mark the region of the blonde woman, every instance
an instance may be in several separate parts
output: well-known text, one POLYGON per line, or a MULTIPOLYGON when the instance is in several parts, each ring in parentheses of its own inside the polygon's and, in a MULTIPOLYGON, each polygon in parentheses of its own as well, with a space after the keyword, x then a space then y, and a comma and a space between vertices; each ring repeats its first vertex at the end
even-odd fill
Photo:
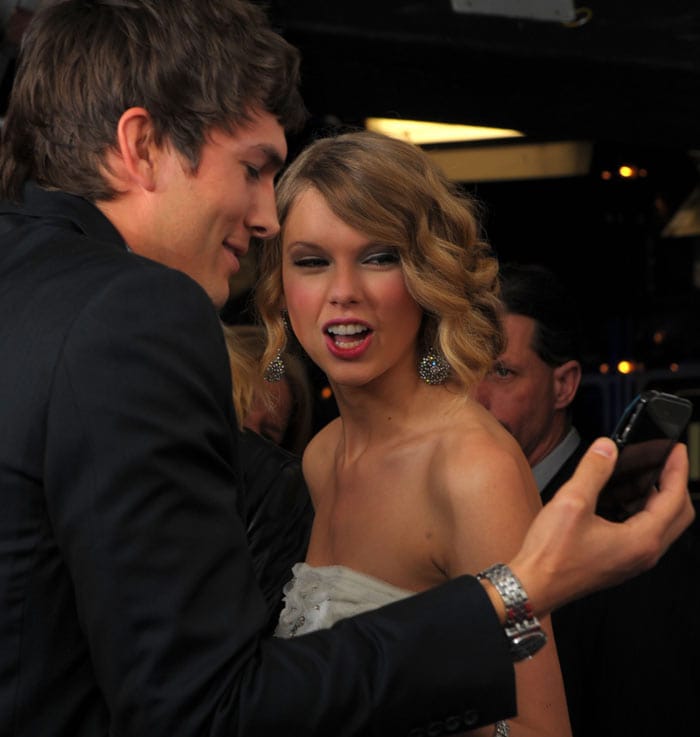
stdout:
MULTIPOLYGON (((263 246, 257 303, 270 337, 265 360, 274 360, 283 348, 288 328, 328 378, 341 413, 308 444, 302 466, 316 512, 306 561, 295 566, 277 633, 288 637, 333 624, 336 620, 434 586, 465 573, 475 574, 496 560, 510 560, 541 505, 528 464, 514 440, 488 412, 469 398, 469 391, 502 351, 497 262, 480 236, 473 205, 451 185, 420 148, 366 131, 316 141, 294 161, 277 186, 281 235, 263 246)), ((550 641, 536 658, 516 664, 518 716, 510 722, 483 727, 477 734, 566 737, 570 728, 556 649, 548 617, 542 623, 550 641)))

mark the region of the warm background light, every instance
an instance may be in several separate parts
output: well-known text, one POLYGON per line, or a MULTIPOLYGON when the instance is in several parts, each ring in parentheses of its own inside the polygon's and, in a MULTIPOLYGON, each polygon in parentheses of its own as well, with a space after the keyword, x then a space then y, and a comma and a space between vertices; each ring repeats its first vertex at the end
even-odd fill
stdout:
POLYGON ((620 166, 618 171, 620 176, 623 178, 631 178, 635 177, 637 172, 635 167, 625 165, 620 166))
POLYGON ((475 126, 450 124, 421 121, 381 118, 367 118, 365 122, 366 128, 396 138, 402 139, 417 145, 439 143, 521 137, 525 134, 515 130, 475 126))
POLYGON ((619 373, 624 374, 628 374, 632 373, 635 369, 634 363, 624 360, 617 363, 617 369, 619 373))

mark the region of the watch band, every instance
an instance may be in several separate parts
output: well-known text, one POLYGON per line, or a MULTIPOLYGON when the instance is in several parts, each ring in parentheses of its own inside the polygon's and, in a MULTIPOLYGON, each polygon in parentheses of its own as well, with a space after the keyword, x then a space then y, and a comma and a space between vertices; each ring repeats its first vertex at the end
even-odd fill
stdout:
POLYGON ((539 621, 534 615, 526 593, 521 583, 506 564, 496 564, 477 574, 477 579, 488 579, 496 589, 504 602, 506 611, 505 632, 510 644, 511 655, 516 662, 523 659, 532 657, 546 642, 546 635, 541 628, 539 621))

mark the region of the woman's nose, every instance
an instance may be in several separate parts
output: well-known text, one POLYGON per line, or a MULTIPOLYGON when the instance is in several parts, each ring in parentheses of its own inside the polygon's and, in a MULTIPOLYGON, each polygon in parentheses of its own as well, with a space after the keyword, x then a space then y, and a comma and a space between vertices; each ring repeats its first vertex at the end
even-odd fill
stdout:
POLYGON ((352 267, 343 265, 336 265, 333 272, 333 278, 330 286, 329 295, 329 301, 333 304, 344 305, 356 303, 359 299, 360 291, 359 284, 356 272, 352 267))

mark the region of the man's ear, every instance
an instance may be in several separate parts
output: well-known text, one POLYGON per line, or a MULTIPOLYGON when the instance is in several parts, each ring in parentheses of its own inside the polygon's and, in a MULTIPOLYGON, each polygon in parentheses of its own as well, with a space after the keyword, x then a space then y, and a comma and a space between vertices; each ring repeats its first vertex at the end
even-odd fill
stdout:
POLYGON ((580 363, 575 360, 570 360, 555 368, 553 374, 555 398, 555 409, 564 409, 570 405, 576 394, 580 384, 582 371, 580 363))
POLYGON ((150 115, 146 109, 139 107, 134 107, 126 110, 120 118, 117 129, 117 144, 115 155, 109 163, 109 168, 125 185, 132 184, 148 191, 154 191, 156 179, 155 172, 155 158, 160 148, 155 141, 153 122, 150 115))

